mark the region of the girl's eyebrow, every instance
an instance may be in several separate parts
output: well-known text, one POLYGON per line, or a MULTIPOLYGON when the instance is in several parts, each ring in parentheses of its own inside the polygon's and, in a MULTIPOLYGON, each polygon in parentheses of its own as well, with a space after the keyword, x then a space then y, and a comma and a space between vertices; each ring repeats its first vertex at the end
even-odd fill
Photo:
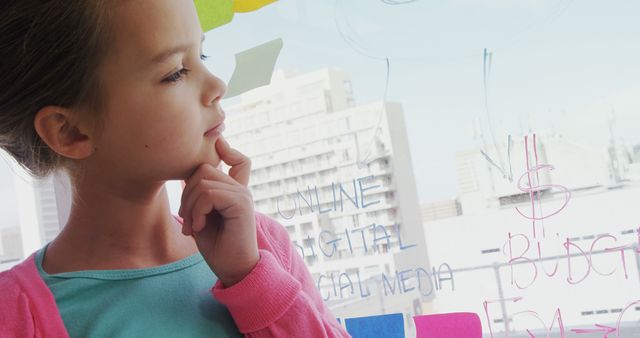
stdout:
MULTIPOLYGON (((185 44, 177 46, 176 46, 169 49, 158 54, 152 59, 152 63, 161 63, 168 58, 173 55, 186 52, 193 45, 189 44, 185 44)), ((205 35, 203 33, 201 40, 201 44, 205 39, 205 35)))

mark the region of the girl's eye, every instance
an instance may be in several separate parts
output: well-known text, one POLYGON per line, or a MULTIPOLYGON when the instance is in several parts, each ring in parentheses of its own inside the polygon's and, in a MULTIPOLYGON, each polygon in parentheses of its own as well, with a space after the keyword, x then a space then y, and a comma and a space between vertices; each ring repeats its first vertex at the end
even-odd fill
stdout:
MULTIPOLYGON (((175 73, 164 79, 163 78, 163 82, 167 82, 174 83, 180 81, 183 77, 183 76, 187 74, 190 70, 185 68, 182 68, 182 69, 175 73)), ((200 57, 203 61, 207 60, 209 56, 202 54, 201 53, 200 57)))
POLYGON ((189 69, 183 68, 177 72, 164 79, 163 78, 163 82, 172 82, 170 83, 176 82, 181 80, 183 76, 187 74, 189 71, 189 69))

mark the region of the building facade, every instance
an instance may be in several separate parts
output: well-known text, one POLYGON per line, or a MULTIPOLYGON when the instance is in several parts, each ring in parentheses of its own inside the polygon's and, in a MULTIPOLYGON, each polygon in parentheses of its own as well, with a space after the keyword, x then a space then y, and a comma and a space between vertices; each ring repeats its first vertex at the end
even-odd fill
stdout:
POLYGON ((292 241, 309 268, 323 296, 337 316, 369 315, 392 312, 415 313, 422 303, 433 298, 433 294, 417 292, 418 279, 409 275, 418 268, 431 271, 426 251, 414 176, 401 105, 381 101, 356 106, 349 77, 339 70, 324 69, 293 76, 280 71, 274 74, 271 84, 242 95, 240 99, 225 105, 228 120, 225 138, 253 161, 249 186, 252 192, 256 210, 274 218, 287 228, 292 241))

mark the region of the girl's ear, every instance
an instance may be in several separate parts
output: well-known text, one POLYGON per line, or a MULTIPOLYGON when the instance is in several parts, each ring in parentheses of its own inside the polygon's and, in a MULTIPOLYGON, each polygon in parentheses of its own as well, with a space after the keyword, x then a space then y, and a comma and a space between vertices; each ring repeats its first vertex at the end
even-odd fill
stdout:
POLYGON ((72 117, 72 111, 58 106, 46 106, 37 113, 34 120, 34 126, 38 134, 47 145, 54 151, 60 155, 68 158, 77 159, 83 159, 91 155, 93 151, 93 141, 88 126, 79 123, 75 123, 72 117))

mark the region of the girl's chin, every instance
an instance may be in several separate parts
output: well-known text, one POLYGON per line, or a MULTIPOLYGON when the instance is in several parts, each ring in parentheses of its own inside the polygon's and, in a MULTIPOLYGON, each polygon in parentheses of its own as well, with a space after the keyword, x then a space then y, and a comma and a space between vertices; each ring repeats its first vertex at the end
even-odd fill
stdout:
POLYGON ((195 173, 196 170, 201 166, 205 164, 208 164, 214 167, 214 168, 221 169, 222 165, 223 162, 216 156, 215 157, 211 157, 200 161, 195 163, 192 167, 192 169, 191 174, 195 173))

